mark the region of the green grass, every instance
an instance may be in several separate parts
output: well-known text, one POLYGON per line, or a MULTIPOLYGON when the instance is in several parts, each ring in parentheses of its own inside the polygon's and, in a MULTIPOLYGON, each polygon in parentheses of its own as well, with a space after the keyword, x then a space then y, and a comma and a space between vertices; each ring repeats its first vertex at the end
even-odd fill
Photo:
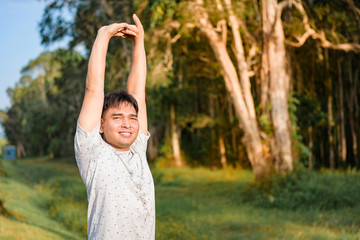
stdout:
MULTIPOLYGON (((261 186, 254 184, 252 172, 245 170, 211 170, 202 168, 190 169, 161 169, 153 168, 152 172, 154 177, 156 193, 156 240, 163 240, 195 240, 281 239, 360 239, 360 204, 352 204, 360 193, 360 174, 356 172, 310 174, 305 171, 300 174, 304 178, 289 177, 290 179, 275 180, 261 186), (297 201, 297 207, 293 207, 292 201, 297 201), (339 202, 329 201, 335 198, 339 202), (348 199, 344 204, 341 199, 348 199)), ((12 161, 0 161, 0 199, 11 216, 0 215, 0 239, 86 239, 86 192, 79 175, 75 161, 71 159, 50 160, 45 157, 12 161)))
MULTIPOLYGON (((213 171, 205 169, 194 169, 172 170, 154 170, 154 178, 156 183, 157 205, 157 239, 212 239, 217 240, 224 239, 228 240, 243 239, 360 239, 360 207, 344 207, 336 210, 302 209, 282 209, 281 206, 271 207, 267 205, 260 206, 259 202, 244 201, 244 196, 248 196, 248 186, 254 186, 252 173, 245 171, 236 171, 232 172, 218 171, 213 171)), ((257 189, 258 195, 263 194, 262 189, 257 189)), ((353 189, 350 184, 342 187, 353 189)), ((283 192, 283 198, 287 195, 283 192)))
POLYGON ((47 182, 53 177, 59 175, 67 175, 71 176, 76 175, 76 170, 73 166, 73 172, 69 172, 69 164, 59 164, 54 162, 50 162, 45 159, 27 159, 29 160, 3 161, 0 162, 0 187, 1 191, 0 195, 0 199, 4 205, 4 207, 10 214, 10 216, 0 216, 0 239, 32 239, 36 240, 41 239, 84 239, 79 233, 70 231, 64 226, 62 222, 58 221, 50 216, 50 202, 59 197, 56 193, 56 189, 47 182))

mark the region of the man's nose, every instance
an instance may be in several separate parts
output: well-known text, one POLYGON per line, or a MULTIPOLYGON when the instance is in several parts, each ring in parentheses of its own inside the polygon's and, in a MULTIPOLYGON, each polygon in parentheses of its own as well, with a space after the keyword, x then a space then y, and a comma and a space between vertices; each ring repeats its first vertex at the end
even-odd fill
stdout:
POLYGON ((125 118, 124 118, 122 122, 122 127, 129 128, 131 125, 129 119, 125 118))

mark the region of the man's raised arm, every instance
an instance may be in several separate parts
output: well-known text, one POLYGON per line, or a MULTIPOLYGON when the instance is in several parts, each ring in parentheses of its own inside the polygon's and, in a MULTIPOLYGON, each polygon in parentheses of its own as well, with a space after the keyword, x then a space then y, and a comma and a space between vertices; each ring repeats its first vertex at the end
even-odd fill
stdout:
POLYGON ((129 25, 129 29, 137 35, 131 39, 133 39, 133 49, 131 70, 127 82, 127 92, 129 93, 137 100, 139 108, 138 119, 139 119, 140 129, 147 136, 147 117, 145 95, 146 76, 147 72, 146 59, 144 43, 144 32, 143 27, 138 17, 134 13, 133 18, 135 25, 129 25))
POLYGON ((127 30, 129 25, 125 23, 115 23, 108 26, 104 26, 99 29, 97 36, 93 45, 88 65, 85 94, 78 121, 80 126, 86 131, 89 132, 93 130, 100 121, 102 112, 104 97, 104 82, 105 74, 106 56, 110 39, 114 36, 121 37, 125 37, 125 31, 127 36, 131 36, 135 38, 137 36, 134 32, 127 30))

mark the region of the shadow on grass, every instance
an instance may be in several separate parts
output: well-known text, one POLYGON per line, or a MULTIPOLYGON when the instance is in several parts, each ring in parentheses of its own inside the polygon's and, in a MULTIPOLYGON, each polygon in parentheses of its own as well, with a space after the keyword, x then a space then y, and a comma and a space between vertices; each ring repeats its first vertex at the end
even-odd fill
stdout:
POLYGON ((84 186, 78 173, 76 165, 61 162, 57 162, 41 159, 37 161, 36 159, 27 159, 8 162, 4 162, 3 170, 6 174, 2 175, 0 179, 8 194, 4 195, 5 201, 9 203, 9 211, 15 214, 10 219, 17 222, 53 233, 65 239, 79 239, 79 232, 85 239, 86 233, 86 191, 84 186), (52 227, 56 222, 56 227, 52 227))
MULTIPOLYGON (((19 223, 24 224, 41 229, 47 232, 49 232, 62 238, 62 239, 71 240, 79 240, 79 237, 74 237, 72 233, 64 233, 56 230, 52 228, 46 227, 42 225, 33 223, 28 223, 30 222, 20 220, 13 216, 9 216, 8 219, 19 223)), ((31 237, 30 235, 29 237, 31 237)))
MULTIPOLYGON (((271 196, 267 196, 262 189, 253 184, 253 177, 250 171, 236 171, 232 172, 220 171, 213 171, 206 169, 154 169, 153 173, 155 182, 157 218, 156 234, 157 240, 168 239, 212 239, 216 240, 265 239, 360 239, 358 224, 360 220, 357 208, 351 207, 332 210, 326 210, 315 208, 305 208, 292 209, 285 206, 269 207, 268 203, 263 205, 248 196, 245 192, 251 188, 252 197, 263 198, 268 202, 273 200, 271 196)), ((295 194, 284 191, 275 196, 275 201, 282 197, 289 201, 294 200, 293 197, 305 195, 310 196, 316 200, 324 186, 328 186, 327 191, 332 191, 331 186, 340 186, 340 182, 329 184, 333 181, 340 181, 336 176, 331 180, 328 176, 323 179, 318 175, 319 179, 308 178, 304 172, 303 181, 287 181, 285 185, 294 190, 295 194), (319 191, 316 190, 317 183, 324 182, 318 186, 319 191), (295 184, 306 185, 301 188, 295 184), (312 193, 308 189, 316 189, 312 193), (295 190, 300 189, 302 193, 295 190)), ((349 182, 346 178, 341 185, 355 191, 353 187, 348 186, 349 182)), ((318 203, 313 202, 313 207, 318 203)))

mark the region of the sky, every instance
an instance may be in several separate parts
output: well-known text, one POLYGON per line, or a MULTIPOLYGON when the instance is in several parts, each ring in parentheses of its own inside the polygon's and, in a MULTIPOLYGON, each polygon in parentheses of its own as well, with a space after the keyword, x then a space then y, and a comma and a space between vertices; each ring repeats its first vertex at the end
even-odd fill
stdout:
MULTIPOLYGON (((46 4, 45 0, 0 0, 0 83, 0 109, 5 110, 10 107, 10 99, 6 92, 7 88, 15 86, 15 83, 19 81, 21 69, 31 60, 36 58, 42 51, 49 50, 53 50, 59 47, 66 47, 68 43, 64 42, 46 48, 42 46, 40 37, 38 25, 41 20, 43 10, 46 4)), ((3 130, 0 127, 0 138, 3 130)))
POLYGON ((16 82, 20 79, 22 67, 26 66, 29 61, 36 58, 43 50, 52 50, 58 47, 66 47, 67 43, 63 42, 47 48, 41 45, 41 41, 38 27, 46 2, 43 0, 0 0, 0 73, 0 109, 5 110, 10 106, 10 100, 5 90, 9 87, 14 87, 16 82))

